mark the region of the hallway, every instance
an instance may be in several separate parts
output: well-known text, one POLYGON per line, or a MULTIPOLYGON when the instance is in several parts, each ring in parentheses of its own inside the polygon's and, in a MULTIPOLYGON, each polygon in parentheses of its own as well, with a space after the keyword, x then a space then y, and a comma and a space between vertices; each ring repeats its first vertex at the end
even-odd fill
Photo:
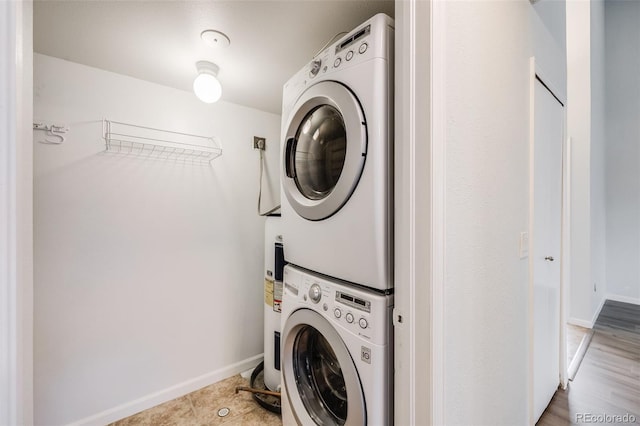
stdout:
POLYGON ((640 306, 607 300, 594 326, 594 336, 574 380, 570 382, 566 390, 558 390, 537 424, 539 426, 561 426, 593 423, 604 424, 631 424, 640 425, 640 306))

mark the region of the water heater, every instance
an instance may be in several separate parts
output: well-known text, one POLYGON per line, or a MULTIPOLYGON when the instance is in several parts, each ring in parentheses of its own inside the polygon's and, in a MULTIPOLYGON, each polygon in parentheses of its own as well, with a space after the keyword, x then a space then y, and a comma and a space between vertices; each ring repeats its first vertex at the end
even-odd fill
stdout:
POLYGON ((280 327, 284 264, 283 243, 280 228, 280 216, 268 216, 265 222, 265 266, 264 289, 264 383, 266 388, 273 391, 280 390, 280 327))

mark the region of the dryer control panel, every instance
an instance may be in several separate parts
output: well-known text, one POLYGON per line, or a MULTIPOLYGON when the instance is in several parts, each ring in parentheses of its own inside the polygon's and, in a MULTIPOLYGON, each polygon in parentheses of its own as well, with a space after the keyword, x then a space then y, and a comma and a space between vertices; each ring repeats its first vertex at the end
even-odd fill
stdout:
POLYGON ((393 68, 394 32, 394 20, 382 13, 379 13, 346 35, 341 37, 334 43, 315 56, 285 83, 283 93, 283 119, 287 119, 286 112, 290 113, 292 107, 296 100, 307 88, 320 81, 325 80, 345 81, 344 76, 340 77, 334 74, 347 70, 354 72, 354 78, 369 78, 365 69, 364 73, 359 66, 368 61, 375 59, 387 62, 387 67, 393 68))
POLYGON ((342 37, 336 42, 317 55, 306 67, 306 77, 310 80, 314 80, 332 72, 341 69, 375 58, 389 59, 391 55, 389 50, 393 44, 393 20, 386 15, 378 14, 361 26, 342 37))
POLYGON ((365 27, 358 30, 342 39, 336 44, 325 50, 310 62, 308 66, 308 78, 313 79, 318 76, 322 76, 336 70, 345 68, 352 65, 368 60, 376 56, 374 50, 369 48, 375 45, 375 40, 372 40, 371 33, 371 23, 365 27))

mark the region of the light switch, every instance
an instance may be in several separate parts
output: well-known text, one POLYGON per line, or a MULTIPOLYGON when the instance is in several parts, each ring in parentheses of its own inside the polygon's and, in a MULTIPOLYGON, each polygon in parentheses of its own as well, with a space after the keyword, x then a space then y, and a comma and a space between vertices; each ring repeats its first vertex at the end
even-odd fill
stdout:
POLYGON ((519 245, 519 255, 520 259, 524 259, 528 257, 529 253, 529 236, 528 232, 521 232, 520 234, 519 245))

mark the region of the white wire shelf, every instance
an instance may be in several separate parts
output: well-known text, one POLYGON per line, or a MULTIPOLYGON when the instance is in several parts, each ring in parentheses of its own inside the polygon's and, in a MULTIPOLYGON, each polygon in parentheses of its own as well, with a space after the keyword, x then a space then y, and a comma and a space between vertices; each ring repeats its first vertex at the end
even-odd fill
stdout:
POLYGON ((105 152, 110 154, 132 156, 151 159, 199 164, 208 164, 214 159, 222 155, 222 148, 217 138, 159 129, 103 119, 103 138, 105 142, 105 152))

